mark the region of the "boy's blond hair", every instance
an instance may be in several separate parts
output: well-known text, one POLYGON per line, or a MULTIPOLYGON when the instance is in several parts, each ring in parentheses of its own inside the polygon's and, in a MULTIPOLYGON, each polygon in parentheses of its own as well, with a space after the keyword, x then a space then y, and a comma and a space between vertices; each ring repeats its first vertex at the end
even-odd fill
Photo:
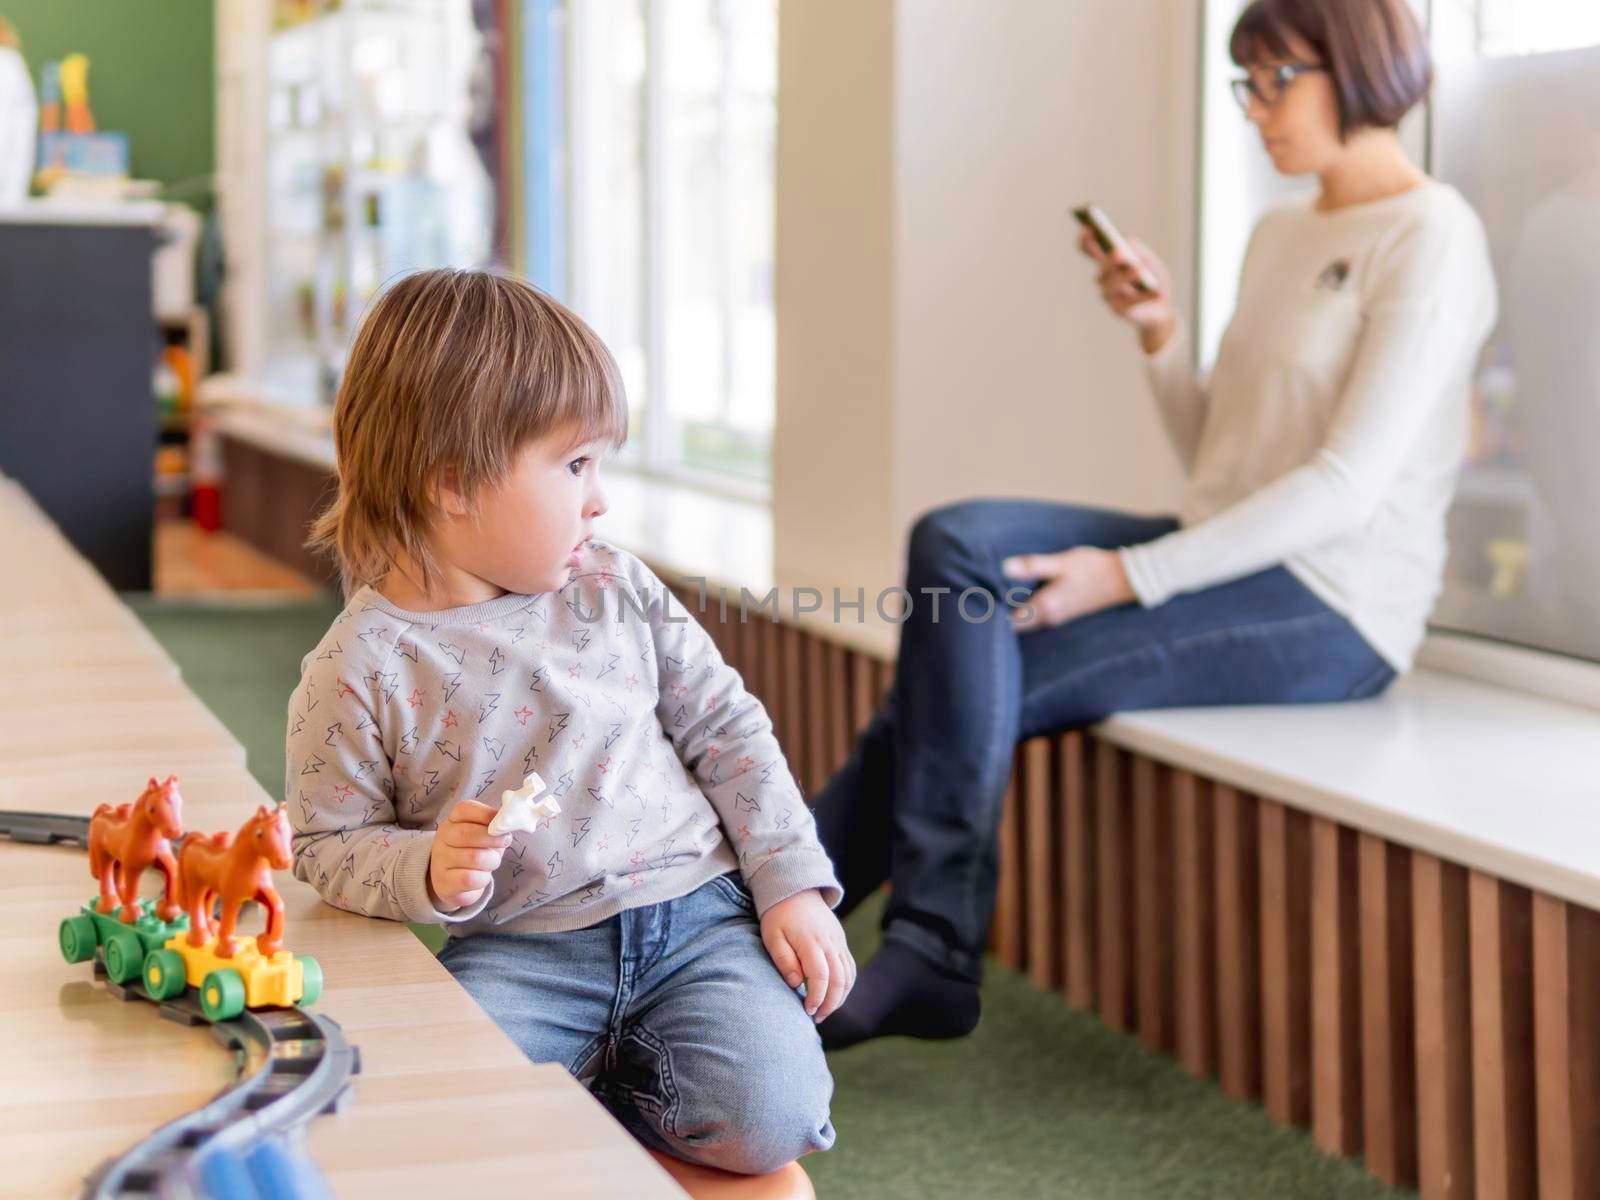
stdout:
POLYGON ((347 592, 380 581, 394 565, 399 550, 418 566, 423 587, 431 590, 440 577, 428 536, 436 511, 436 490, 449 473, 451 487, 469 499, 504 478, 525 442, 570 427, 574 444, 601 439, 619 447, 626 438, 628 416, 622 383, 613 358, 599 337, 575 314, 530 284, 501 274, 475 270, 429 270, 402 277, 381 294, 361 324, 343 374, 333 417, 339 488, 333 504, 314 521, 308 546, 335 554, 347 592))

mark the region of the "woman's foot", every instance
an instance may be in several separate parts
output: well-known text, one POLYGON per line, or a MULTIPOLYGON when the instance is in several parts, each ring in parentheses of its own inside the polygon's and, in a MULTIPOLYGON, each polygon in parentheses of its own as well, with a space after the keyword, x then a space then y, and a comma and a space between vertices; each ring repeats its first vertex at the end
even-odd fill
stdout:
POLYGON ((925 1039, 947 1039, 966 1035, 975 1028, 981 1015, 978 984, 942 970, 913 951, 894 942, 887 942, 862 970, 844 1005, 818 1027, 825 1050, 839 1050, 879 1036, 906 1036, 925 1039))

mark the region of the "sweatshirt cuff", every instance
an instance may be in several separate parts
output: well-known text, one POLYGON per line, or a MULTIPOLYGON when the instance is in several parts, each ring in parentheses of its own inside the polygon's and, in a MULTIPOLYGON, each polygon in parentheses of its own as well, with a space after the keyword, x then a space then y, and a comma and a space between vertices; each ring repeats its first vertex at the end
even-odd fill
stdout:
POLYGON ((429 896, 428 877, 432 847, 435 835, 433 831, 427 831, 407 840, 400 851, 393 875, 396 898, 406 921, 426 924, 449 924, 467 921, 479 915, 487 906, 494 894, 493 879, 480 898, 472 904, 449 912, 440 911, 429 896))
POLYGON ((842 888, 837 881, 831 862, 820 847, 795 847, 780 852, 745 874, 745 881, 755 902, 758 917, 764 915, 768 909, 795 894, 810 889, 818 889, 830 909, 837 907, 842 898, 842 888))
POLYGON ((1188 372, 1190 365, 1189 332, 1186 321, 1179 317, 1176 322, 1173 330, 1162 347, 1153 353, 1145 355, 1145 363, 1148 370, 1157 377, 1171 371, 1175 365, 1188 372))
POLYGON ((1152 608, 1164 603, 1171 598, 1172 590, 1164 581, 1164 574, 1160 569, 1158 557, 1160 543, 1163 539, 1158 538, 1151 542, 1119 548, 1117 552, 1129 581, 1141 607, 1152 608))

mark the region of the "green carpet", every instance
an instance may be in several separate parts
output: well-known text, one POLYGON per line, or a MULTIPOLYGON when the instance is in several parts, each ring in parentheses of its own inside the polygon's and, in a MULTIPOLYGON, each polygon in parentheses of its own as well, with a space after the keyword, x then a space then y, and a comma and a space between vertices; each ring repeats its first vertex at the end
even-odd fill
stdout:
MULTIPOLYGON (((822 1200, 936 1200, 941 1197, 1192 1200, 1304 1200, 1411 1196, 1376 1184, 1358 1165, 1323 1157, 1305 1134, 1273 1125, 1259 1107, 1230 1103, 1210 1084, 1192 1080, 1168 1060, 1147 1054, 1132 1038, 1116 1035, 1010 971, 994 968, 984 990, 984 1019, 975 1035, 953 1043, 878 1042, 834 1055, 836 1148, 805 1162, 822 1200)), ((283 795, 283 746, 287 698, 298 679, 300 660, 322 635, 338 609, 320 602, 271 607, 178 605, 135 597, 132 606, 181 667, 186 681, 247 747, 249 767, 271 795, 283 795)), ((876 941, 877 903, 868 903, 849 922, 853 947, 863 961, 876 941)))

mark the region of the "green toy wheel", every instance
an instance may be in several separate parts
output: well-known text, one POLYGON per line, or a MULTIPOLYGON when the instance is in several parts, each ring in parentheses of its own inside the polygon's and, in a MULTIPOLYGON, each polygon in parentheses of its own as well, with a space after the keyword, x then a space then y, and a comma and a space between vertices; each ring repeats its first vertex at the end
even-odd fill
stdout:
POLYGON ((145 956, 144 946, 137 935, 128 931, 119 931, 111 935, 106 944, 105 959, 107 973, 114 984, 125 984, 137 978, 140 974, 145 956))
POLYGON ((309 1007, 319 999, 323 988, 323 975, 319 963, 314 957, 303 955, 296 955, 296 960, 302 966, 303 972, 302 994, 295 1004, 300 1007, 309 1007))
POLYGON ((96 925, 92 919, 84 915, 76 915, 63 920, 59 928, 59 945, 65 961, 69 963, 80 963, 93 958, 97 945, 96 925))
POLYGON ((204 977, 201 987, 201 1005, 204 1015, 213 1022, 232 1019, 240 1014, 245 1007, 246 991, 244 981, 238 972, 232 969, 220 969, 209 973, 204 977))
POLYGON ((146 959, 143 970, 143 978, 147 993, 154 999, 164 1001, 180 995, 186 987, 186 965, 181 954, 171 949, 160 949, 151 953, 146 959))

